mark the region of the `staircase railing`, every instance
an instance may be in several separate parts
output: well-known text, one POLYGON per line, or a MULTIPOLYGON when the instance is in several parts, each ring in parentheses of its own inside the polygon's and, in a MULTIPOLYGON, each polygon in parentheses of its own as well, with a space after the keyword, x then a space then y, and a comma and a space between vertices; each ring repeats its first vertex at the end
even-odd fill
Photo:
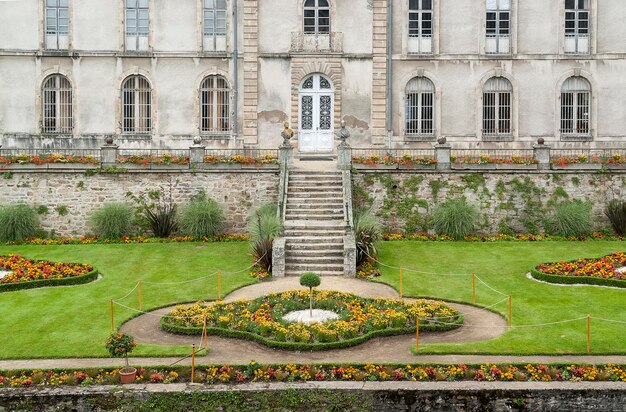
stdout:
POLYGON ((348 170, 342 170, 343 202, 344 200, 344 220, 347 231, 353 231, 353 218, 352 195, 352 189, 351 172, 348 168, 348 170))
POLYGON ((285 161, 281 166, 280 170, 279 189, 278 203, 277 216, 281 221, 284 225, 285 219, 288 187, 289 171, 288 165, 285 161))

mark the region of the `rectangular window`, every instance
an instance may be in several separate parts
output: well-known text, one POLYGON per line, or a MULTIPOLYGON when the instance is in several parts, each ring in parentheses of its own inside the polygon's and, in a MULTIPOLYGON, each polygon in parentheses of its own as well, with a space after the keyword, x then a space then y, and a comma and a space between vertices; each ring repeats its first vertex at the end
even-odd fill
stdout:
POLYGON ((565 38, 564 49, 565 53, 580 54, 585 54, 589 53, 590 34, 590 19, 589 0, 565 0, 565 38))
POLYGON ((487 0, 486 7, 486 28, 485 53, 490 54, 508 54, 511 50, 511 17, 510 0, 487 0))
POLYGON ((226 41, 227 17, 226 0, 203 0, 203 49, 206 51, 226 51, 226 41))
POLYGON ((67 50, 69 47, 68 35, 69 31, 69 21, 68 0, 45 0, 45 48, 51 50, 67 50))
POLYGON ((409 0, 409 10, 408 21, 409 25, 408 40, 408 49, 409 53, 428 54, 432 53, 433 49, 432 39, 433 37, 433 0, 409 0))
POLYGON ((126 50, 133 51, 148 51, 149 19, 149 0, 126 0, 125 14, 126 50))

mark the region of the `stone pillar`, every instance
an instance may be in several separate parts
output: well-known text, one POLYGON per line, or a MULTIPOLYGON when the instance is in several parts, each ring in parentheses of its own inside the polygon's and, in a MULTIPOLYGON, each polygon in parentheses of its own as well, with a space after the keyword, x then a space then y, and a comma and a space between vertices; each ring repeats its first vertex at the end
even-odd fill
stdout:
POLYGON ((387 96, 387 10, 387 0, 372 0, 373 21, 372 36, 372 86, 371 109, 371 139, 373 145, 383 145, 387 137, 386 122, 387 96))
POLYGON ((272 277, 276 278, 285 276, 285 252, 286 238, 278 238, 273 240, 272 253, 272 277))
POLYGON ((344 236, 344 277, 356 277, 356 244, 354 236, 352 234, 344 236))
POLYGON ((204 162, 205 147, 201 143, 201 139, 198 135, 194 140, 194 144, 190 148, 190 165, 205 163, 204 162))
POLYGON ((539 138, 537 144, 533 144, 533 155, 534 159, 538 161, 538 166, 537 164, 539 170, 545 170, 550 169, 550 157, 551 147, 544 144, 544 138, 539 138))
POLYGON ((243 3, 244 8, 243 13, 243 109, 243 125, 244 145, 254 145, 258 143, 258 121, 257 117, 258 107, 258 56, 259 52, 258 47, 258 0, 244 0, 243 3))
POLYGON ((111 166, 116 164, 117 160, 118 146, 113 143, 113 139, 110 135, 106 140, 106 144, 101 147, 101 164, 105 166, 111 166))
POLYGON ((338 132, 335 133, 339 138, 341 142, 337 147, 338 156, 338 160, 337 165, 339 170, 351 170, 351 148, 347 142, 347 140, 350 136, 350 132, 346 127, 344 119, 340 122, 341 128, 338 132))
POLYGON ((446 143, 445 139, 440 139, 439 143, 435 144, 435 157, 437 161, 436 170, 451 170, 451 144, 446 143))

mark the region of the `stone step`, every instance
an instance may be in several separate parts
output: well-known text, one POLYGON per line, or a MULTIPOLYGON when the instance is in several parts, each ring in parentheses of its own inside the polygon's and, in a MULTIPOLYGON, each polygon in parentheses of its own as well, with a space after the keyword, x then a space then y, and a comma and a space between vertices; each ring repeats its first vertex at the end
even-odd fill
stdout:
POLYGON ((286 257, 291 258, 309 258, 313 257, 318 258, 339 258, 343 259, 344 254, 342 249, 338 248, 314 249, 306 248, 308 249, 293 249, 286 247, 286 257))
POLYGON ((284 235, 284 237, 286 240, 286 244, 291 246, 302 245, 310 246, 332 244, 338 246, 339 248, 340 244, 343 251, 343 236, 302 236, 292 237, 284 235))
POLYGON ((301 214, 291 213, 287 212, 286 217, 287 220, 295 219, 299 220, 316 221, 322 220, 331 221, 343 221, 343 214, 301 214))
POLYGON ((288 194, 304 192, 311 193, 319 193, 338 194, 342 194, 343 190, 342 186, 338 186, 334 187, 330 186, 321 186, 316 186, 288 186, 288 194))
POLYGON ((343 215, 344 210, 341 204, 330 207, 322 207, 317 204, 289 204, 288 202, 286 209, 287 213, 291 212, 313 214, 338 214, 343 215))
POLYGON ((342 186, 342 179, 322 179, 318 180, 296 179, 289 179, 289 186, 291 187, 292 185, 306 187, 321 185, 330 186, 342 186))
POLYGON ((325 264, 313 264, 309 263, 305 264, 291 264, 286 262, 286 271, 291 271, 300 273, 310 271, 318 273, 321 272, 339 272, 343 273, 344 268, 342 264, 335 264, 331 265, 325 264))
MULTIPOLYGON (((315 273, 321 276, 343 276, 344 274, 343 270, 341 271, 315 271, 315 273)), ((285 272, 285 276, 301 276, 304 272, 288 270, 286 271, 285 272)))
POLYGON ((331 192, 313 192, 307 191, 305 192, 288 192, 288 198, 295 199, 322 199, 326 200, 343 199, 342 192, 333 193, 331 192))
POLYGON ((343 208, 344 206, 343 198, 331 199, 324 201, 320 199, 310 198, 290 198, 288 195, 287 200, 287 207, 291 206, 298 207, 317 209, 324 208, 343 208))
POLYGON ((341 177, 341 172, 334 170, 291 170, 290 173, 290 177, 307 176, 330 176, 341 177))
POLYGON ((299 255, 295 256, 288 254, 286 254, 285 259, 285 263, 288 265, 313 264, 317 264, 322 265, 324 264, 329 265, 343 265, 343 256, 335 256, 331 257, 319 256, 303 256, 299 255))
POLYGON ((345 230, 340 230, 324 232, 315 231, 299 230, 294 230, 292 231, 285 231, 284 234, 285 237, 319 237, 323 239, 327 239, 334 236, 345 236, 345 230))
POLYGON ((291 240, 287 240, 285 249, 288 251, 334 251, 343 251, 343 242, 338 242, 333 243, 331 242, 325 243, 303 242, 292 242, 291 240))

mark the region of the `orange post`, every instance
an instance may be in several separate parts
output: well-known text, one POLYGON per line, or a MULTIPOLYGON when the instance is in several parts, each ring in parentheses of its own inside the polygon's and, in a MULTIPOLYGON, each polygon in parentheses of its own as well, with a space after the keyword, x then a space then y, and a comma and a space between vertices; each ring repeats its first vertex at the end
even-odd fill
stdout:
POLYGON ((142 282, 140 279, 138 282, 138 307, 139 311, 142 311, 142 282))
POLYGON ((476 304, 476 294, 475 277, 475 273, 472 273, 472 303, 475 304, 476 304))
POLYGON ((218 271, 217 278, 217 296, 218 300, 221 300, 221 272, 218 271))
POLYGON ((591 342, 590 325, 590 316, 588 313, 587 318, 587 353, 590 353, 591 346, 591 342))
POLYGON ((115 331, 114 316, 114 304, 112 298, 110 301, 110 308, 111 326, 111 331, 113 332, 115 331))
POLYGON ((208 348, 208 344, 207 327, 207 320, 206 316, 204 316, 203 323, 203 343, 205 348, 208 348))
POLYGON ((415 336, 416 342, 416 352, 418 352, 419 348, 419 318, 416 318, 416 332, 415 336))
POLYGON ((191 383, 194 383, 195 371, 195 344, 192 344, 191 366, 191 383))
POLYGON ((508 326, 511 327, 512 325, 512 297, 513 296, 509 295, 508 302, 508 326))
POLYGON ((404 298, 403 297, 403 271, 401 266, 399 269, 399 289, 400 299, 404 298))

